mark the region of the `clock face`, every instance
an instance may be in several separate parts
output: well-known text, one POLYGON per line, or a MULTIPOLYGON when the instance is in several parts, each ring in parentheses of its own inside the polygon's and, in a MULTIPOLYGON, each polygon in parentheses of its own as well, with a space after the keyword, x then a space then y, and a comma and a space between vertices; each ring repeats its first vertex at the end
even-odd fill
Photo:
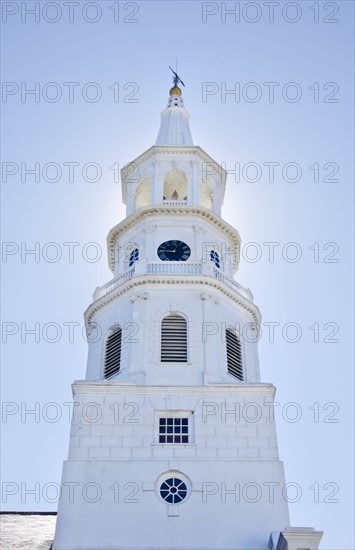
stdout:
POLYGON ((159 257, 162 261, 186 261, 189 257, 191 253, 189 246, 185 243, 179 240, 170 240, 163 243, 157 248, 157 253, 159 257))

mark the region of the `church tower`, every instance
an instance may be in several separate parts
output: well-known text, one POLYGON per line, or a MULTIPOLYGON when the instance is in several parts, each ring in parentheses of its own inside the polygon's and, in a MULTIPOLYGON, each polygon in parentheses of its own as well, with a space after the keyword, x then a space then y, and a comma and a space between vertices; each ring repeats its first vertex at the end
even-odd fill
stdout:
POLYGON ((64 463, 56 532, 52 550, 316 550, 323 534, 311 528, 290 528, 284 469, 279 459, 273 412, 274 386, 260 380, 257 343, 261 316, 250 291, 233 280, 238 269, 240 240, 238 231, 222 219, 221 215, 227 172, 200 147, 194 146, 177 74, 162 116, 156 143, 122 170, 122 196, 127 208, 125 219, 110 230, 107 240, 109 265, 114 278, 94 292, 93 301, 85 313, 89 346, 86 379, 73 383, 74 407, 68 460, 64 463))

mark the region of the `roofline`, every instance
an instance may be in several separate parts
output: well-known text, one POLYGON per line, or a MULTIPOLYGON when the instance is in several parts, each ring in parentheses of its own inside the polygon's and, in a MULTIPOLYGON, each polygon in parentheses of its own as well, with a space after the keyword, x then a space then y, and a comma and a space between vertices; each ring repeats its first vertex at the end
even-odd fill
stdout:
POLYGON ((183 280, 177 275, 164 275, 153 275, 149 276, 145 275, 137 276, 130 279, 104 296, 96 300, 88 306, 84 314, 85 324, 88 328, 95 313, 101 309, 107 304, 135 289, 157 284, 174 285, 185 284, 204 287, 208 287, 222 293, 225 297, 238 305, 251 314, 257 326, 261 325, 261 314, 257 305, 228 287, 225 283, 211 277, 205 276, 198 278, 195 276, 188 276, 183 280))
POLYGON ((0 515, 44 515, 42 516, 49 515, 57 515, 57 512, 45 511, 6 511, 2 510, 1 512, 0 510, 0 515))

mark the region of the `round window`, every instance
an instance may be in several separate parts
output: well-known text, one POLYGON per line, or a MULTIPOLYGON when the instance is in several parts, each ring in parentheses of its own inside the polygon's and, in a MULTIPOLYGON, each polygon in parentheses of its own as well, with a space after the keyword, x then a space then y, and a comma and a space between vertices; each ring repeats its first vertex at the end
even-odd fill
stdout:
POLYGON ((175 477, 171 477, 162 482, 160 486, 160 495, 162 499, 166 502, 170 504, 177 504, 181 502, 186 498, 187 494, 187 487, 184 481, 180 479, 175 477))

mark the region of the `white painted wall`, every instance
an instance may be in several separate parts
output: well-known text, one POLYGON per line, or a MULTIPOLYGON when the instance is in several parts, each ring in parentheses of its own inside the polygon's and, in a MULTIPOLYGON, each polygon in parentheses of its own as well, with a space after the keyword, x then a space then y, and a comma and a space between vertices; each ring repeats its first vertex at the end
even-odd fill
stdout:
POLYGON ((287 503, 282 493, 285 483, 282 463, 278 459, 276 433, 269 406, 263 404, 273 402, 274 388, 269 385, 248 385, 199 388, 153 387, 135 387, 131 385, 78 382, 74 387, 76 405, 71 434, 69 459, 64 465, 62 485, 63 491, 60 502, 54 550, 91 549, 163 549, 265 550, 270 530, 282 530, 289 523, 287 503), (192 411, 192 442, 186 445, 157 445, 158 416, 154 411, 192 411), (161 499, 158 489, 164 473, 186 477, 192 483, 187 499, 179 505, 170 506, 161 499), (257 421, 250 422, 255 415, 253 411, 259 411, 257 421), (69 491, 71 485, 72 503, 69 491))

